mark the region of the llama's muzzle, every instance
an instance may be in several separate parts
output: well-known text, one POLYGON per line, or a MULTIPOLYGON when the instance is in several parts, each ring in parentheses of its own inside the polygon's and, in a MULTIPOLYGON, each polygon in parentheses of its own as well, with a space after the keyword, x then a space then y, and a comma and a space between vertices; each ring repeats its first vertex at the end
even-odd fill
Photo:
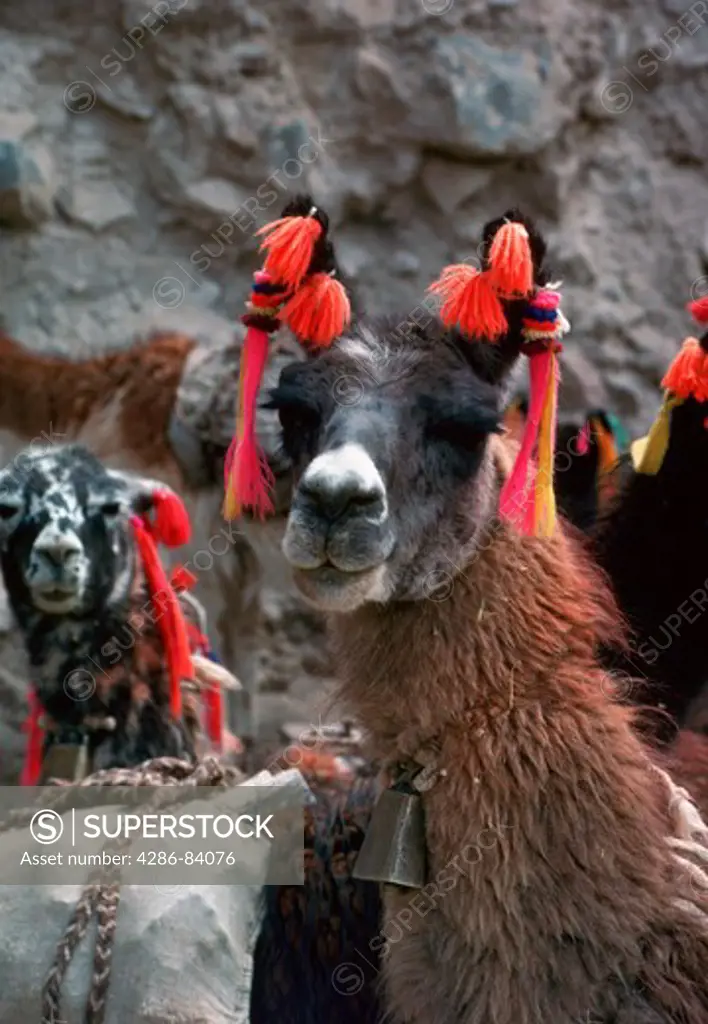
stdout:
POLYGON ((31 549, 25 575, 25 579, 34 604, 41 611, 63 615, 81 599, 87 572, 87 559, 82 542, 72 530, 62 531, 51 523, 37 537, 31 549))
POLYGON ((301 478, 294 496, 283 545, 283 551, 291 566, 297 570, 296 582, 302 591, 315 602, 329 606, 340 603, 339 596, 344 594, 366 596, 372 588, 378 591, 384 566, 394 547, 394 540, 389 521, 388 502, 384 483, 375 465, 363 448, 354 444, 347 444, 326 452, 314 459, 301 478))

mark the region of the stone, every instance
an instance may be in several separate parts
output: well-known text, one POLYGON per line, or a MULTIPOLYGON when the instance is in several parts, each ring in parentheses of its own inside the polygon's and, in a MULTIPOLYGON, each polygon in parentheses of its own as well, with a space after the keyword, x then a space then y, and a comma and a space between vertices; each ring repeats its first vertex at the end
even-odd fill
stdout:
POLYGON ((100 232, 110 226, 135 218, 136 210, 133 203, 111 182, 90 181, 78 183, 73 187, 60 193, 57 198, 57 204, 64 214, 73 222, 84 226, 95 232, 100 232))
POLYGON ((247 121, 241 107, 236 99, 229 95, 216 94, 213 98, 213 103, 218 129, 222 137, 236 148, 249 155, 257 152, 259 147, 259 141, 258 137, 247 121))
POLYGON ((337 246, 337 253, 338 261, 343 273, 349 278, 356 280, 366 267, 370 261, 370 254, 368 249, 363 245, 347 239, 342 239, 337 246))
POLYGON ((12 112, 0 112, 0 140, 5 141, 16 141, 21 139, 30 134, 37 124, 37 118, 35 114, 29 111, 23 110, 12 112))
POLYGON ((459 32, 448 36, 437 37, 429 57, 426 88, 411 102, 408 118, 400 127, 405 134, 465 156, 529 154, 539 152, 557 135, 568 113, 549 91, 550 59, 531 48, 523 48, 491 46, 472 34, 459 32))
POLYGON ((451 214, 467 200, 485 188, 491 179, 494 172, 489 168, 469 166, 463 163, 432 157, 426 161, 422 171, 422 181, 430 198, 445 215, 451 214))
POLYGON ((366 47, 359 50, 356 55, 355 78, 355 84, 361 96, 366 100, 372 103, 380 103, 393 104, 403 110, 405 106, 406 98, 405 92, 396 75, 395 63, 390 59, 383 52, 372 47, 366 47))
POLYGON ((559 410, 575 412, 579 410, 586 411, 591 408, 606 407, 608 396, 602 375, 593 364, 580 346, 569 343, 564 349, 562 357, 562 384, 559 390, 559 410))
POLYGON ((107 108, 123 116, 140 121, 149 121, 155 113, 155 107, 146 97, 137 84, 134 78, 125 72, 111 80, 111 84, 104 83, 100 85, 96 91, 97 99, 107 108))
POLYGON ((0 139, 0 224, 11 227, 27 228, 38 225, 52 216, 55 190, 52 160, 48 152, 43 146, 30 149, 21 141, 0 139))
POLYGON ((226 180, 218 179, 204 179, 187 187, 184 194, 185 200, 197 213, 205 214, 208 220, 216 219, 222 221, 237 213, 245 199, 249 197, 248 192, 235 186, 226 180))

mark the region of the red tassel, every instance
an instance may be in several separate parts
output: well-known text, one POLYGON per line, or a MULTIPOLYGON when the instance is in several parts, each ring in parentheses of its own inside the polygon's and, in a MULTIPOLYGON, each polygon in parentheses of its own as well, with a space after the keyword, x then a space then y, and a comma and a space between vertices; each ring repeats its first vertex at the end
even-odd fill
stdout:
POLYGON ((29 690, 29 714, 22 728, 28 735, 25 757, 20 779, 20 786, 37 786, 41 773, 44 732, 40 724, 42 713, 42 709, 34 690, 29 690))
POLYGON ((313 216, 293 216, 280 219, 260 229, 255 234, 267 236, 259 248, 268 252, 263 268, 274 280, 282 283, 293 289, 297 289, 305 276, 312 259, 315 245, 323 231, 321 223, 313 216))
POLYGON ((671 392, 683 400, 691 397, 700 402, 708 401, 708 355, 702 348, 698 340, 694 338, 686 338, 681 348, 669 367, 662 381, 662 388, 671 392))
POLYGON ((195 585, 197 581, 196 576, 184 566, 180 565, 175 568, 172 574, 170 582, 174 590, 178 592, 187 591, 191 590, 195 585))
POLYGON ((351 308, 349 298, 342 284, 329 274, 319 273, 311 276, 282 309, 279 316, 298 337, 323 347, 327 346, 340 335, 351 320, 351 308))
POLYGON ((157 611, 157 621, 168 666, 170 691, 170 709, 176 720, 182 717, 182 682, 193 678, 193 669, 187 627, 175 593, 165 574, 149 524, 138 516, 133 516, 131 520, 150 595, 157 611))
POLYGON ((223 735, 223 698, 220 686, 216 685, 208 688, 204 694, 205 714, 205 728, 208 736, 217 749, 221 749, 223 735))
POLYGON ((704 323, 708 323, 708 297, 704 297, 688 304, 687 308, 695 321, 702 324, 704 323))
POLYGON ((467 336, 494 341, 504 334, 508 327, 501 302, 492 287, 489 272, 481 272, 465 264, 458 264, 444 268, 439 279, 430 286, 429 291, 442 297, 444 301, 440 311, 441 320, 448 326, 458 325, 467 336))
POLYGON ((187 511, 181 499, 175 493, 166 490, 155 492, 153 497, 155 510, 153 533, 158 543, 162 543, 169 547, 176 547, 181 546, 189 542, 191 535, 191 525, 187 511))
POLYGON ((252 507, 261 519, 274 510, 268 492, 275 480, 265 457, 258 447, 256 435, 256 406, 258 394, 268 356, 269 334, 256 326, 250 326, 247 330, 241 357, 239 400, 239 408, 237 416, 237 430, 226 457, 225 470, 225 497, 223 511, 224 516, 228 521, 236 518, 244 507, 252 507))
POLYGON ((489 254, 490 275, 495 290, 502 298, 511 299, 527 298, 533 290, 534 269, 527 228, 517 222, 508 222, 497 231, 491 243, 489 254))

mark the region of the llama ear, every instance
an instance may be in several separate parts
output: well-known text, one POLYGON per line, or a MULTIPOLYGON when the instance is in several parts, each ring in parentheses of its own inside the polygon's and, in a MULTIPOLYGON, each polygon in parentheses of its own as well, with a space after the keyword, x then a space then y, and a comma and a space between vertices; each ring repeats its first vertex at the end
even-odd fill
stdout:
POLYGON ((570 327, 559 309, 560 295, 547 286, 543 263, 546 251, 545 241, 530 220, 517 210, 510 210, 485 226, 480 251, 480 269, 461 264, 445 268, 430 290, 443 298, 440 316, 446 327, 457 326, 471 341, 480 340, 472 361, 481 377, 501 387, 523 350, 529 357, 529 411, 515 467, 502 488, 499 511, 501 518, 515 523, 525 533, 549 537, 555 530, 556 514, 553 486, 553 461, 556 431, 557 392, 559 376, 556 356, 560 339, 570 327))
POLYGON ((176 547, 188 543, 191 535, 191 525, 187 511, 181 498, 163 482, 116 471, 110 471, 110 475, 121 485, 129 511, 149 525, 152 533, 156 541, 170 547, 176 547))
POLYGON ((11 466, 0 472, 0 550, 4 550, 9 538, 21 521, 25 503, 11 466))
POLYGON ((287 204, 281 218, 257 232, 265 236, 261 246, 266 252, 263 270, 255 274, 252 294, 242 321, 248 328, 242 350, 236 432, 226 457, 223 513, 227 521, 238 517, 246 506, 262 517, 274 510, 269 492, 274 483, 273 475, 257 442, 255 425, 258 396, 268 356, 269 336, 284 322, 304 345, 310 348, 326 347, 334 341, 351 321, 351 306, 347 292, 341 280, 332 245, 328 238, 329 218, 308 195, 300 195, 287 204))

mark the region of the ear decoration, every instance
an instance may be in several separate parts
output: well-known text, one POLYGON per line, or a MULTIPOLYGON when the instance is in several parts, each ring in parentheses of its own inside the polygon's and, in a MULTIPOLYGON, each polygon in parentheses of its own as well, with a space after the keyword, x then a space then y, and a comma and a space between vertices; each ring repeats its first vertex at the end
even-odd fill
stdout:
POLYGON ((525 308, 522 321, 523 350, 529 359, 529 410, 520 449, 512 472, 505 483, 500 496, 500 518, 515 523, 520 530, 528 535, 549 536, 555 531, 556 507, 553 485, 553 469, 555 446, 559 373, 557 353, 561 351, 560 339, 570 327, 559 308, 560 294, 550 289, 539 289, 525 308))
POLYGON ((521 315, 520 344, 513 353, 514 359, 521 350, 529 357, 530 388, 528 413, 516 462, 502 489, 500 500, 500 518, 513 522, 526 534, 548 536, 555 530, 556 514, 553 480, 557 395, 559 376, 556 354, 561 350, 560 339, 570 327, 559 308, 560 296, 551 286, 545 287, 541 267, 545 253, 545 243, 528 221, 517 211, 511 211, 502 218, 486 226, 481 271, 462 264, 447 267, 429 290, 443 299, 439 316, 447 327, 458 326, 465 335, 494 344, 511 333, 503 303, 527 301, 521 315))
POLYGON ((529 359, 529 411, 520 449, 513 470, 503 487, 500 497, 500 518, 514 523, 525 535, 552 536, 556 523, 556 505, 553 484, 553 469, 557 423, 557 397, 559 378, 557 355, 562 349, 560 339, 570 327, 559 309, 560 293, 549 289, 539 289, 525 309, 522 321, 523 350, 529 359))
POLYGON ((577 451, 581 456, 585 456, 589 453, 590 443, 591 420, 586 420, 578 434, 577 439, 577 451))
MULTIPOLYGON (((699 340, 694 337, 686 338, 662 380, 664 394, 661 406, 648 435, 635 441, 630 448, 635 472, 645 475, 656 475, 661 468, 669 445, 670 435, 671 412, 689 398, 701 403, 708 401, 708 333, 699 340)), ((708 323, 708 299, 704 298, 688 304, 687 308, 698 323, 708 323)))
POLYGON ((157 490, 153 497, 153 505, 155 512, 153 531, 156 541, 170 547, 179 547, 189 542, 191 535, 191 525, 187 511, 181 499, 173 492, 166 490, 157 490))
POLYGON ((328 226, 327 219, 312 205, 306 216, 285 216, 258 230, 255 235, 265 235, 265 240, 259 248, 268 252, 262 269, 273 279, 280 282, 293 290, 297 289, 306 275, 313 256, 315 245, 328 226))
POLYGON ((262 518, 274 511, 269 492, 273 485, 273 475, 256 438, 256 404, 268 356, 269 336, 285 323, 304 345, 326 347, 341 334, 351 320, 351 306, 346 290, 339 279, 333 250, 327 236, 329 222, 326 214, 315 206, 309 196, 300 196, 287 205, 281 218, 257 232, 266 236, 261 246, 267 253, 263 270, 255 273, 252 294, 242 321, 247 327, 241 358, 235 435, 226 456, 223 515, 228 520, 236 519, 247 506, 262 518))
POLYGON ((533 292, 534 267, 528 231, 522 223, 507 221, 498 229, 491 242, 487 259, 488 268, 480 271, 463 263, 445 267, 439 279, 428 289, 443 299, 440 315, 445 326, 457 325, 469 337, 496 341, 507 331, 508 326, 501 300, 528 298, 533 292))
POLYGON ((44 734, 41 721, 44 712, 35 692, 32 688, 29 692, 29 712, 26 720, 22 727, 28 736, 24 762, 20 779, 20 786, 33 786, 37 784, 41 774, 44 734))
MULTIPOLYGON (((199 616, 205 618, 201 630, 189 622, 185 622, 190 648, 190 658, 194 675, 198 677, 204 674, 196 660, 193 651, 203 650, 208 656, 211 652, 206 632, 206 619, 203 610, 194 597, 188 593, 197 582, 195 575, 184 566, 179 565, 173 570, 170 583, 173 589, 183 594, 183 600, 188 600, 199 616)), ((205 730, 212 744, 217 750, 221 750, 223 742, 224 712, 221 680, 214 673, 200 690, 205 710, 205 730)))
POLYGON ((180 719, 182 712, 182 682, 192 679, 193 671, 187 629, 175 592, 166 575, 158 554, 156 541, 160 539, 151 523, 145 517, 133 516, 131 520, 150 596, 158 611, 157 621, 168 665, 170 688, 170 709, 175 719, 180 719))
POLYGON ((598 461, 596 482, 598 502, 600 507, 604 507, 610 499, 615 495, 616 489, 613 472, 619 461, 619 448, 608 417, 602 413, 598 412, 589 414, 586 425, 592 432, 598 451, 598 461))
POLYGON ((509 220, 496 233, 491 244, 488 258, 491 281, 495 291, 501 298, 508 299, 525 298, 531 294, 534 284, 533 264, 528 231, 523 224, 509 220))

